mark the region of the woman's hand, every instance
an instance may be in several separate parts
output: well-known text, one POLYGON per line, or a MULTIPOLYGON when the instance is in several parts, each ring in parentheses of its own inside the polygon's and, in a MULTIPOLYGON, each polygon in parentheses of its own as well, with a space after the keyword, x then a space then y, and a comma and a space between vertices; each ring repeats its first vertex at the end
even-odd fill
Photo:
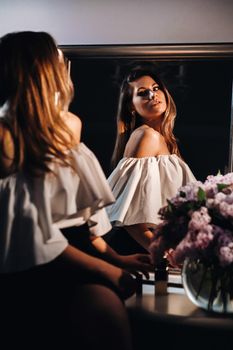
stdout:
POLYGON ((182 266, 181 264, 177 264, 174 257, 175 253, 174 254, 175 250, 171 248, 170 249, 166 251, 164 256, 167 260, 169 265, 173 267, 174 268, 181 268, 182 266))
POLYGON ((141 254, 137 253, 139 254, 135 254, 124 256, 119 256, 119 260, 121 265, 121 267, 125 269, 137 277, 139 273, 141 273, 147 278, 145 279, 149 279, 149 272, 153 272, 154 270, 154 266, 151 261, 150 255, 148 254, 141 254))
POLYGON ((102 255, 103 259, 104 259, 112 264, 128 271, 132 274, 136 276, 141 273, 149 280, 149 272, 154 272, 154 266, 151 261, 150 254, 136 254, 128 255, 124 256, 119 254, 115 251, 104 241, 102 237, 98 237, 92 240, 92 244, 102 255))

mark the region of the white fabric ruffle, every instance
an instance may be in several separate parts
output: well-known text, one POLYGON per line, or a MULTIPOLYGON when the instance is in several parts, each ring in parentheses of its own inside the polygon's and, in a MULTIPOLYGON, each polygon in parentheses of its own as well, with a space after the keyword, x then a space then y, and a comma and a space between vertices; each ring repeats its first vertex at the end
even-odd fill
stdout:
POLYGON ((87 222, 90 228, 91 233, 98 236, 106 233, 112 228, 104 207, 114 202, 114 198, 101 167, 95 155, 82 143, 68 152, 72 152, 74 170, 54 163, 51 166, 56 175, 47 173, 44 178, 28 178, 24 173, 19 173, 0 180, 0 225, 1 229, 0 242, 0 272, 9 272, 25 270, 31 267, 51 261, 59 255, 66 247, 68 242, 59 229, 70 226, 78 226, 87 222))
POLYGON ((187 164, 177 156, 173 155, 163 155, 155 157, 133 158, 126 158, 121 159, 117 166, 111 174, 108 179, 109 184, 117 201, 107 208, 108 215, 113 225, 118 226, 124 226, 142 223, 146 223, 152 227, 156 225, 161 221, 158 215, 159 209, 167 204, 167 200, 175 195, 180 187, 190 182, 195 181, 195 178, 187 164))

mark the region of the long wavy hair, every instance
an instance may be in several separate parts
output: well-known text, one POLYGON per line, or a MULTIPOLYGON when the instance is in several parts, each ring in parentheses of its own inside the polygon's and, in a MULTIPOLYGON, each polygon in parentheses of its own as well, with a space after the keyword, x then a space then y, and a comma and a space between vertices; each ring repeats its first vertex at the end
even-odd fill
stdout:
POLYGON ((164 114, 161 126, 161 131, 160 131, 164 138, 170 153, 178 155, 180 158, 180 153, 178 148, 177 141, 173 133, 174 123, 176 116, 176 106, 172 97, 158 74, 151 65, 140 65, 133 68, 126 76, 121 84, 120 91, 116 121, 117 123, 117 131, 115 145, 111 161, 112 166, 115 167, 119 161, 123 156, 125 147, 133 131, 143 123, 142 117, 137 112, 133 111, 132 106, 133 90, 131 83, 143 76, 149 76, 156 81, 165 95, 167 106, 166 110, 164 114))
POLYGON ((0 128, 1 132, 0 153, 0 172, 2 177, 23 169, 32 175, 39 175, 46 172, 50 172, 49 164, 52 158, 67 167, 70 163, 67 148, 72 147, 74 140, 70 131, 61 117, 61 113, 70 103, 73 97, 73 86, 69 78, 65 61, 60 57, 56 43, 49 33, 25 31, 7 34, 0 39, 0 128), (13 144, 13 159, 10 166, 6 166, 5 158, 8 153, 7 148, 7 134, 13 144))

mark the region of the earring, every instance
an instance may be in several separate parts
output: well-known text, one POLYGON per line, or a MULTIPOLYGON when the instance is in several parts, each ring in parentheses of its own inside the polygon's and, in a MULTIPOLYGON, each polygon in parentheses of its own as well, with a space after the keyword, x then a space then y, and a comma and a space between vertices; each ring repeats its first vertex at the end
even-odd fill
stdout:
POLYGON ((134 130, 136 122, 136 111, 134 110, 131 111, 131 116, 132 116, 130 124, 131 128, 131 130, 134 130))

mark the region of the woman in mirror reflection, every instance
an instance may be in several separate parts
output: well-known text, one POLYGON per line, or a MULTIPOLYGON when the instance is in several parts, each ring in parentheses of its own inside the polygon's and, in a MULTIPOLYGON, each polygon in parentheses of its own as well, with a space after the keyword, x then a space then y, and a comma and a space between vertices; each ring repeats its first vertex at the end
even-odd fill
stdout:
POLYGON ((134 252, 147 252, 153 236, 153 229, 159 224, 160 220, 158 213, 159 209, 167 204, 167 200, 175 195, 179 187, 195 180, 193 173, 180 155, 176 139, 173 133, 174 123, 176 116, 176 107, 172 97, 161 79, 156 72, 154 65, 145 63, 132 68, 123 81, 120 90, 117 117, 117 135, 112 160, 114 169, 108 179, 111 188, 116 200, 107 210, 110 220, 114 226, 113 230, 105 236, 105 240, 116 250, 122 254, 128 254, 134 252))
POLYGON ((0 289, 2 344, 16 338, 24 348, 42 348, 45 341, 53 347, 56 340, 60 346, 64 340, 64 349, 75 342, 77 349, 131 349, 130 329, 124 299, 135 293, 136 283, 131 273, 139 271, 148 275, 151 266, 147 255, 140 254, 122 257, 109 247, 100 236, 112 229, 104 207, 114 202, 114 198, 101 168, 93 153, 80 141, 81 123, 79 118, 67 110, 73 96, 73 87, 65 61, 54 40, 47 32, 28 32, 9 33, 0 39, 0 289), (37 344, 31 343, 33 338, 37 344))

